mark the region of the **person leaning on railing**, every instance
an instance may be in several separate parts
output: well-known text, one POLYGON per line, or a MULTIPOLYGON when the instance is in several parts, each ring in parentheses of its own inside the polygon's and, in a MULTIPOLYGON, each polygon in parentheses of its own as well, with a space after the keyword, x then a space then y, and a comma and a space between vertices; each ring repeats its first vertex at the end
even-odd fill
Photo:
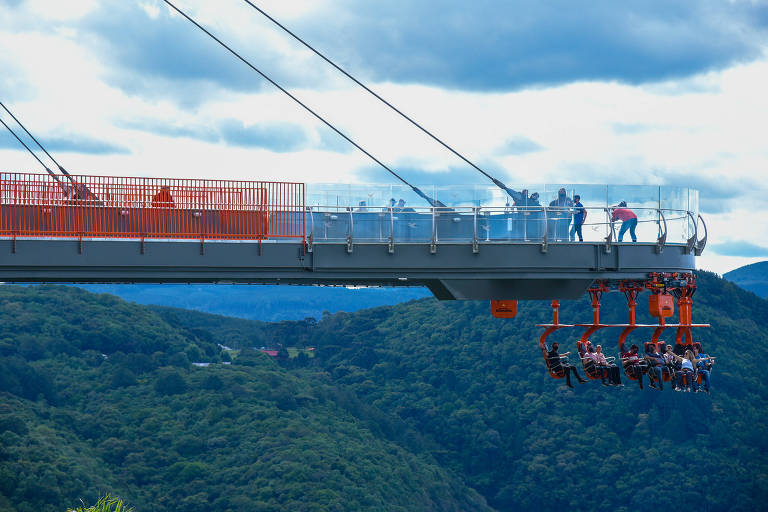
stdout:
POLYGON ((621 219, 622 223, 618 236, 618 241, 622 243, 624 235, 628 229, 633 242, 637 242, 635 231, 638 221, 637 216, 633 211, 627 208, 627 204, 625 201, 621 201, 617 207, 613 207, 611 220, 614 222, 621 219))

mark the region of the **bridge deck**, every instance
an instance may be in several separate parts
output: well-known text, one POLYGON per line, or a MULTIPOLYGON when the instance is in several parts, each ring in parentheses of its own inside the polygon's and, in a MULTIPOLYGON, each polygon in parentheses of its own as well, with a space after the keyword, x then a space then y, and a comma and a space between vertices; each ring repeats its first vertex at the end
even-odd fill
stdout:
POLYGON ((221 282, 345 285, 427 286, 440 299, 536 299, 579 298, 594 280, 644 279, 649 272, 682 272, 694 270, 694 255, 702 249, 707 237, 699 243, 698 222, 690 208, 690 193, 673 194, 674 201, 662 201, 661 190, 620 190, 634 198, 631 236, 641 243, 621 243, 608 190, 578 187, 593 206, 584 207, 584 243, 566 242, 575 236, 568 229, 578 210, 566 201, 560 206, 543 206, 525 199, 524 204, 496 206, 464 201, 441 207, 405 207, 405 201, 390 199, 387 206, 373 206, 369 198, 352 206, 336 200, 336 206, 306 205, 304 184, 280 182, 69 176, 67 181, 48 175, 0 172, 0 280, 16 282, 221 282))
POLYGON ((0 240, 0 280, 8 282, 182 282, 349 285, 428 286, 439 299, 574 299, 580 297, 594 280, 644 279, 649 272, 690 271, 694 269, 694 254, 684 245, 667 245, 661 253, 653 243, 552 243, 545 247, 539 243, 479 243, 474 247, 468 243, 403 243, 392 246, 386 243, 313 243, 311 249, 302 241, 270 241, 254 242, 232 241, 132 240, 97 239, 8 238, 0 240))

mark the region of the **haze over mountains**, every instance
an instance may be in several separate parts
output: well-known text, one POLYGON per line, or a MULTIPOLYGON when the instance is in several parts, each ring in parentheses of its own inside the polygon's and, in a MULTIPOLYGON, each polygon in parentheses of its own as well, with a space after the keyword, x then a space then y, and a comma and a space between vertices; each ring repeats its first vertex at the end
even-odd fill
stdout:
MULTIPOLYGON (((550 319, 547 302, 522 302, 516 320, 490 318, 487 302, 440 302, 430 299, 298 321, 254 322, 175 308, 130 304, 109 295, 96 295, 71 287, 0 286, 0 512, 59 511, 107 490, 122 496, 142 511, 361 510, 578 510, 651 511, 681 503, 693 510, 726 511, 761 510, 768 499, 768 390, 760 358, 754 357, 754 347, 768 346, 768 302, 714 275, 701 272, 694 307, 694 321, 713 324, 696 335, 710 354, 717 356, 711 395, 643 390, 625 380, 624 389, 605 388, 595 381, 570 389, 549 377, 536 344, 541 330, 534 326, 550 319), (314 355, 279 361, 248 347, 314 347, 314 355), (219 344, 241 349, 231 366, 219 344), (214 363, 203 368, 190 365, 200 361, 214 363)), ((563 302, 560 320, 571 323, 588 320, 591 312, 587 299, 563 302)), ((602 316, 605 322, 624 322, 626 314, 623 296, 605 295, 602 316)), ((607 328, 592 338, 615 355, 617 331, 607 328)), ((573 353, 578 332, 562 330, 552 337, 573 353)), ((646 297, 639 306, 638 322, 648 322, 646 297)), ((649 332, 635 331, 631 341, 640 343, 649 332)))
POLYGON ((764 298, 768 298, 768 261, 764 261, 744 266, 724 274, 722 277, 764 298))
MULTIPOLYGON (((248 285, 169 284, 165 285, 149 284, 83 284, 77 286, 96 293, 109 293, 139 304, 169 306, 260 321, 302 320, 308 317, 320 319, 324 311, 335 313, 340 311, 351 312, 373 307, 389 305, 433 296, 426 288, 372 288, 350 289, 343 287, 248 285)), ((768 297, 768 262, 761 262, 736 269, 723 275, 724 278, 764 298, 768 297)))
POLYGON ((77 286, 96 293, 109 293, 140 304, 164 305, 260 321, 302 320, 308 317, 319 319, 324 312, 350 311, 391 304, 432 296, 426 288, 405 287, 397 288, 358 288, 278 285, 172 284, 161 285, 153 284, 85 284, 77 286))

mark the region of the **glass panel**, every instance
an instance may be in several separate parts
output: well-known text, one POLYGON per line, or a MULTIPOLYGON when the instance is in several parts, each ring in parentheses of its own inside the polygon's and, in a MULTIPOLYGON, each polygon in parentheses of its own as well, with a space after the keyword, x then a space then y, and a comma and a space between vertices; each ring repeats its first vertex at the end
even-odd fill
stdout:
POLYGON ((358 208, 353 214, 354 227, 353 236, 354 241, 384 241, 388 240, 391 231, 389 214, 383 209, 371 209, 367 211, 361 211, 358 208))
MULTIPOLYGON (((392 231, 397 242, 429 242, 435 233, 437 241, 470 242, 475 234, 475 221, 472 208, 478 208, 476 233, 479 241, 539 241, 546 235, 549 242, 570 241, 574 217, 573 200, 578 193, 586 215, 581 231, 585 241, 603 241, 610 232, 610 213, 622 200, 637 217, 636 234, 639 241, 654 242, 663 232, 665 226, 657 209, 664 209, 668 243, 685 243, 695 232, 695 226, 687 211, 697 214, 699 199, 696 189, 651 186, 562 184, 511 186, 519 194, 516 202, 504 191, 492 185, 446 186, 418 186, 425 195, 442 202, 449 209, 438 211, 433 223, 432 214, 427 201, 405 185, 364 185, 331 184, 307 186, 308 203, 314 208, 312 214, 307 216, 307 232, 314 232, 314 240, 344 240, 350 232, 350 207, 354 216, 352 224, 353 241, 387 241, 392 231)), ((614 224, 614 241, 617 237, 623 222, 618 218, 614 224)), ((625 234, 624 241, 631 241, 631 234, 625 234)))
POLYGON ((393 213, 395 235, 394 236, 395 242, 429 242, 432 238, 432 215, 430 210, 414 211, 402 211, 393 213))
POLYGON ((463 207, 465 208, 445 209, 438 210, 435 220, 436 222, 437 240, 441 241, 468 242, 472 241, 474 234, 474 215, 471 208, 463 207))

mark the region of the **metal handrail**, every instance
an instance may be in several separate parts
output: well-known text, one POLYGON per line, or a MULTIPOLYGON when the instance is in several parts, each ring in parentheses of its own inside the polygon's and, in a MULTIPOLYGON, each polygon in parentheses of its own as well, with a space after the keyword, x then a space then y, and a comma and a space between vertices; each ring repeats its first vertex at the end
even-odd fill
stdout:
POLYGON ((611 210, 608 208, 603 208, 606 214, 607 224, 611 230, 605 238, 606 252, 610 251, 610 247, 611 243, 613 243, 615 235, 615 230, 613 221, 611 217, 611 210))
POLYGON ((687 217, 691 220, 694 227, 694 232, 692 236, 688 238, 686 244, 688 253, 689 253, 695 250, 696 244, 698 240, 698 228, 696 219, 691 211, 687 211, 687 217))
MULTIPOLYGON (((703 251, 706 246, 708 234, 708 229, 704 220, 700 213, 698 217, 704 227, 704 238, 700 240, 697 240, 694 254, 699 257, 703 252, 703 251)), ((697 230, 698 233, 698 227, 697 230)))
POLYGON ((664 229, 663 233, 658 237, 656 249, 657 253, 663 252, 667 237, 667 223, 664 215, 661 209, 657 209, 663 223, 664 229))
POLYGON ((346 249, 348 253, 351 253, 353 249, 354 224, 354 218, 352 208, 348 208, 349 212, 349 233, 347 239, 347 247, 346 249))

